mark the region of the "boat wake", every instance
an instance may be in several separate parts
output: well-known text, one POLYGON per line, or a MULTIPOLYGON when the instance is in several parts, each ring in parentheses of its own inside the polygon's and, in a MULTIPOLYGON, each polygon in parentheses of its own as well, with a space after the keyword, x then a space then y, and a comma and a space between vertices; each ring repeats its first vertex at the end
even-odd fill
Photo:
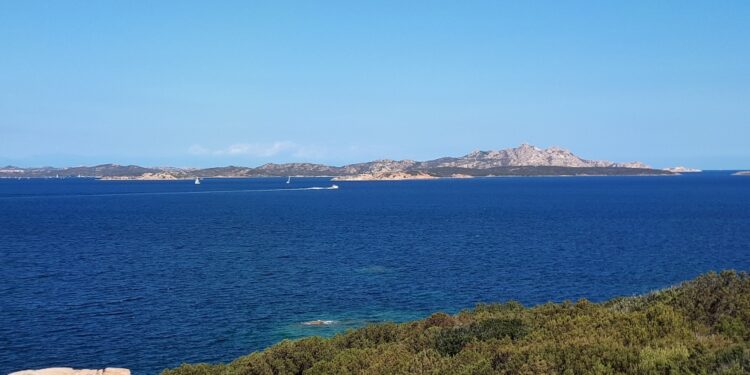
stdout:
POLYGON ((206 194, 220 194, 243 193, 279 192, 301 191, 322 190, 335 190, 339 189, 338 185, 333 185, 324 187, 316 186, 311 187, 289 188, 263 189, 218 190, 185 191, 163 192, 143 192, 121 193, 84 194, 50 195, 34 195, 12 196, 0 197, 0 200, 5 199, 18 199, 41 198, 66 198, 89 197, 133 196, 145 196, 168 195, 183 195, 206 194))
MULTIPOLYGON (((299 190, 334 190, 339 188, 337 184, 336 186, 335 184, 329 187, 313 187, 303 188, 299 188, 299 190)), ((279 189, 282 190, 296 190, 294 189, 279 189)))

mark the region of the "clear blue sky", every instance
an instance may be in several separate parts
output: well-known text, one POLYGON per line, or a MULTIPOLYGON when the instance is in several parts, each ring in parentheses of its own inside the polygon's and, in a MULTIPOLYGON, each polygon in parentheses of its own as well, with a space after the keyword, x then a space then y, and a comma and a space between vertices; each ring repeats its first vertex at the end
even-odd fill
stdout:
POLYGON ((337 164, 383 158, 427 159, 447 155, 461 155, 475 149, 500 149, 526 142, 541 146, 563 146, 586 158, 621 161, 640 160, 656 166, 686 165, 702 168, 750 168, 750 1, 310 1, 60 1, 0 0, 0 163, 26 166, 110 163, 177 166, 256 165, 267 162, 307 161, 337 164))

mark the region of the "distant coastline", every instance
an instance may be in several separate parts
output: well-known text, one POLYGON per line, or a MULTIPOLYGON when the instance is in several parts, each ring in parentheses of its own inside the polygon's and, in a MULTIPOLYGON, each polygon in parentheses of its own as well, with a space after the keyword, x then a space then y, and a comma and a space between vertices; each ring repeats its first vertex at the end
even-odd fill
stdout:
POLYGON ((441 170, 436 170, 425 172, 406 173, 402 172, 390 173, 376 173, 334 177, 333 181, 389 181, 412 180, 451 179, 480 178, 507 177, 585 177, 608 176, 678 176, 678 173, 661 170, 633 168, 587 168, 565 167, 547 167, 528 166, 524 167, 513 167, 481 169, 441 170))
POLYGON ((460 157, 445 157, 424 161, 386 159, 338 166, 309 163, 265 164, 257 167, 230 166, 206 168, 146 167, 134 165, 108 164, 61 168, 46 167, 34 168, 24 168, 12 166, 0 167, 0 178, 64 178, 68 177, 95 178, 103 180, 183 180, 201 178, 283 177, 289 176, 308 177, 330 177, 342 181, 379 181, 506 176, 551 176, 670 175, 686 172, 696 172, 700 170, 678 166, 670 169, 655 169, 641 162, 617 162, 584 159, 565 149, 554 147, 543 149, 526 144, 514 148, 490 151, 475 151, 460 157))
MULTIPOLYGON (((234 178, 278 178, 282 177, 303 178, 329 178, 333 181, 347 181, 351 182, 364 181, 397 181, 420 180, 484 178, 505 177, 593 177, 616 176, 678 176, 682 174, 658 169, 628 168, 601 168, 525 166, 521 167, 505 167, 482 169, 438 170, 406 172, 391 172, 365 173, 353 175, 310 175, 300 174, 278 175, 218 175, 208 176, 199 174, 181 175, 148 172, 138 175, 115 175, 97 176, 77 175, 73 176, 67 175, 60 176, 36 175, 29 176, 21 175, 8 176, 0 174, 0 179, 65 179, 72 178, 93 179, 103 181, 180 181, 209 178, 215 179, 234 178)), ((737 176, 745 173, 736 173, 737 176)))

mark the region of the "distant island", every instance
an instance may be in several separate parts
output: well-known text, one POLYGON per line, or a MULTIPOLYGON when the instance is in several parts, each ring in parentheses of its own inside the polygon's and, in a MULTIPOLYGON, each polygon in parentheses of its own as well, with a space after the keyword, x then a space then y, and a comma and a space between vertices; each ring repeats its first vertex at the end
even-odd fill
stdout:
POLYGON ((741 176, 750 176, 750 171, 742 171, 734 173, 734 175, 741 176))
POLYGON ((47 167, 35 168, 25 168, 10 166, 0 168, 0 178, 51 178, 86 177, 107 180, 167 180, 205 178, 277 177, 284 176, 315 177, 333 177, 337 180, 357 181, 484 177, 495 176, 573 176, 596 175, 671 175, 683 172, 695 172, 699 170, 682 167, 671 169, 655 169, 641 162, 620 163, 600 160, 589 160, 578 157, 568 150, 556 147, 543 149, 527 144, 514 148, 492 151, 475 151, 460 157, 446 157, 425 161, 403 160, 382 160, 338 166, 308 163, 265 164, 258 167, 229 166, 198 169, 192 168, 126 166, 114 164, 60 168, 47 167))
POLYGON ((247 355, 227 364, 187 364, 163 371, 162 375, 287 374, 546 374, 750 374, 750 278, 744 273, 726 271, 719 273, 709 273, 677 286, 641 296, 618 298, 600 304, 586 301, 550 303, 527 308, 516 302, 500 304, 482 304, 454 315, 436 313, 423 320, 399 324, 387 323, 372 325, 339 334, 331 338, 311 337, 293 341, 285 340, 262 351, 247 355))
POLYGON ((693 168, 690 168, 682 166, 676 166, 678 167, 666 168, 663 170, 669 171, 675 173, 697 173, 702 172, 702 170, 693 168))

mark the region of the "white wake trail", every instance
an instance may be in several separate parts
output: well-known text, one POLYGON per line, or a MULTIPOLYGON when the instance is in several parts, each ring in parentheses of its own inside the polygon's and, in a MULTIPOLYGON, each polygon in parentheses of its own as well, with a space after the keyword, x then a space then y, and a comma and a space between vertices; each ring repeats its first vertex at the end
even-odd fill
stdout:
POLYGON ((40 195, 12 196, 0 197, 0 200, 7 199, 19 199, 42 198, 65 198, 88 197, 101 197, 124 196, 146 196, 169 195, 186 195, 209 194, 253 193, 258 192, 275 192, 298 191, 325 190, 338 190, 338 185, 334 185, 326 187, 315 186, 311 187, 291 188, 261 189, 220 190, 187 191, 165 192, 143 192, 121 193, 82 194, 56 195, 40 195))

